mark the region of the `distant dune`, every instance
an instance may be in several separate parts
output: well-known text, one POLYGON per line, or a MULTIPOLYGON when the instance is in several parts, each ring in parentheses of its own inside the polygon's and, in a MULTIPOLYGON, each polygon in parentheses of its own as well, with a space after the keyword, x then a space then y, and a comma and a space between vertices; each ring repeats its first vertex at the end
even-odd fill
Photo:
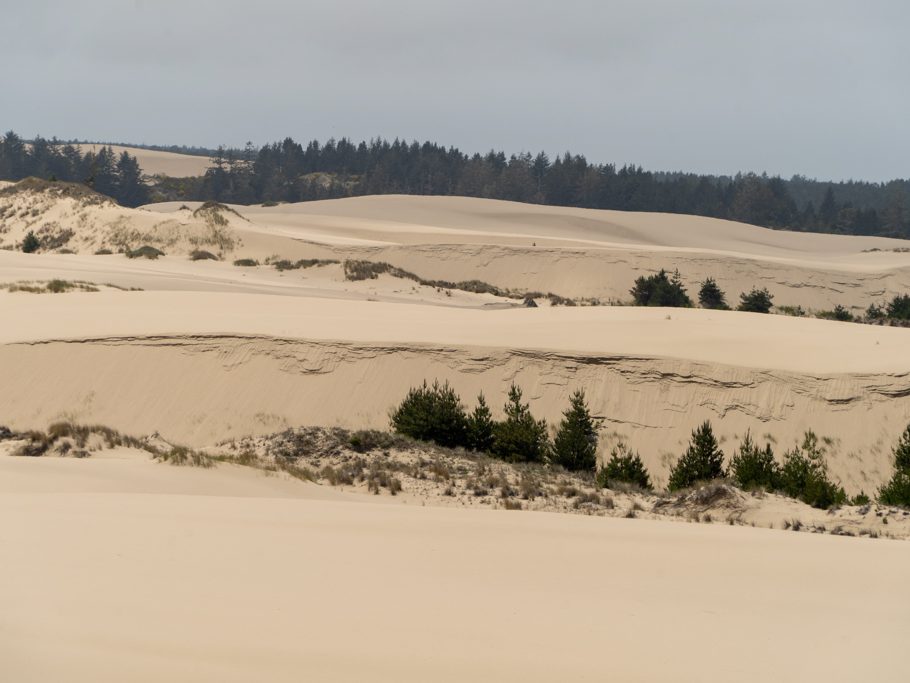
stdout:
MULTIPOLYGON (((137 158, 140 167, 145 175, 163 175, 173 177, 187 177, 204 175, 211 162, 209 157, 180 154, 127 146, 111 145, 114 152, 119 155, 124 151, 137 158)), ((90 151, 96 153, 105 145, 95 144, 78 144, 77 147, 84 153, 90 151)))

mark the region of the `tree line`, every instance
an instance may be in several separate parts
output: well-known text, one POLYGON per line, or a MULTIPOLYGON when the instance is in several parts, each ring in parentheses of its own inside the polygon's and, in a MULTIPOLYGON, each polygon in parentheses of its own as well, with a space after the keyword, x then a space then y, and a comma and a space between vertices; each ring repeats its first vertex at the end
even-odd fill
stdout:
POLYGON ((797 175, 789 180, 751 173, 728 176, 652 172, 635 165, 591 164, 584 156, 567 153, 551 160, 546 153, 507 155, 500 151, 469 155, 457 149, 436 144, 377 139, 355 143, 347 139, 301 144, 290 138, 257 149, 249 143, 243 151, 221 148, 212 156, 212 166, 197 186, 182 191, 202 194, 200 198, 239 203, 289 202, 373 194, 452 195, 499 199, 562 206, 690 214, 736 220, 772 228, 851 234, 910 237, 910 180, 897 180, 886 183, 848 182, 820 182, 797 175))
MULTIPOLYGON (((591 163, 582 155, 566 153, 552 159, 544 152, 506 155, 502 150, 470 155, 457 149, 429 142, 375 139, 356 143, 346 138, 302 144, 288 138, 256 148, 251 142, 242 149, 220 147, 211 154, 211 166, 202 178, 162 178, 154 185, 155 199, 208 200, 242 204, 303 201, 375 194, 450 195, 499 199, 560 206, 688 214, 735 220, 776 229, 910 238, 910 180, 895 180, 884 183, 815 181, 798 175, 789 179, 752 173, 729 176, 649 171, 633 164, 591 163)), ((0 178, 16 180, 29 175, 84 183, 130 207, 146 201, 150 189, 142 180, 138 165, 130 155, 115 157, 108 147, 84 155, 72 144, 38 137, 28 143, 11 131, 0 141, 0 178)), ((182 152, 197 148, 151 147, 182 152)))
POLYGON ((62 142, 54 138, 49 140, 39 137, 27 142, 10 130, 0 140, 0 179, 16 181, 32 176, 44 179, 81 183, 100 193, 112 198, 122 205, 133 207, 147 203, 150 199, 150 189, 143 179, 141 170, 136 158, 126 152, 116 155, 110 146, 101 147, 97 153, 90 151, 83 153, 75 145, 62 142))
MULTIPOLYGON (((502 420, 495 420, 483 394, 479 394, 474 411, 467 411, 458 395, 448 383, 428 385, 425 380, 421 386, 412 388, 391 414, 391 427, 396 432, 412 438, 451 448, 461 447, 513 463, 529 462, 554 464, 570 471, 591 473, 600 487, 612 487, 618 484, 633 485, 645 490, 653 490, 651 478, 640 456, 621 442, 613 449, 609 459, 599 466, 597 457, 598 433, 603 421, 591 414, 583 390, 574 391, 551 440, 547 421, 535 418, 519 387, 514 383, 510 386, 502 420)), ((728 479, 743 490, 763 490, 777 492, 821 509, 848 503, 863 504, 871 501, 864 491, 849 500, 843 488, 829 478, 823 445, 812 431, 806 432, 801 443, 786 452, 779 463, 769 442, 760 447, 747 432, 727 465, 710 422, 706 421, 693 431, 688 447, 671 467, 667 489, 672 492, 717 479, 728 479)), ((877 492, 880 503, 910 507, 910 428, 909 424, 893 449, 894 476, 877 492)))

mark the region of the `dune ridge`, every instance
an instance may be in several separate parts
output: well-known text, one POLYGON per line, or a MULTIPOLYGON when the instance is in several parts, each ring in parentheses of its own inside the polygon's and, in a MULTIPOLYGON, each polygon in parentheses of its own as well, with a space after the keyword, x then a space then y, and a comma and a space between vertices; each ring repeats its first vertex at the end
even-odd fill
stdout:
POLYGON ((684 449, 692 429, 703 419, 712 420, 728 457, 747 429, 758 439, 771 438, 780 455, 810 429, 829 441, 828 459, 831 472, 852 493, 875 490, 891 473, 890 448, 910 412, 910 374, 812 374, 754 369, 678 359, 517 349, 327 341, 224 335, 163 335, 13 343, 0 346, 0 363, 7 369, 6 392, 0 399, 0 411, 13 428, 41 428, 58 419, 106 424, 129 433, 159 432, 173 441, 204 447, 226 439, 265 434, 301 424, 386 429, 389 409, 413 386, 426 379, 449 380, 469 405, 482 390, 497 414, 510 381, 520 383, 538 414, 556 423, 574 388, 585 388, 593 412, 607 418, 601 446, 602 457, 621 439, 639 451, 659 482, 684 449))

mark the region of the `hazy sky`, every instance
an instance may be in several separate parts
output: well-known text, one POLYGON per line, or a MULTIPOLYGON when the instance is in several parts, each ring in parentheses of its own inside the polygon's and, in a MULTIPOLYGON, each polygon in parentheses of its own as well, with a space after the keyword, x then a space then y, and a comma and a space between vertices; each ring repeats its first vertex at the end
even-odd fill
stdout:
POLYGON ((730 173, 741 169, 839 179, 852 177, 873 180, 910 176, 910 6, 909 0, 565 0, 546 2, 531 0, 368 0, 354 1, 226 0, 2 0, 0 126, 30 136, 211 146, 328 137, 429 139, 471 152, 495 149, 583 153, 592 161, 634 162, 650 169, 730 173))

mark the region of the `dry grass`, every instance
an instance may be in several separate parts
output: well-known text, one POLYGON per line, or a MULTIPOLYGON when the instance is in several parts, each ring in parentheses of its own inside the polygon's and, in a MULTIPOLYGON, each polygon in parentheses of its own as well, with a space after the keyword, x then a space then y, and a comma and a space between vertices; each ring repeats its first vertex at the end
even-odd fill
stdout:
POLYGON ((84 281, 71 281, 59 279, 54 279, 47 281, 22 281, 0 284, 0 290, 5 290, 11 293, 15 293, 20 292, 38 294, 45 294, 49 293, 54 294, 76 291, 81 292, 96 292, 100 291, 99 286, 95 283, 84 281))

